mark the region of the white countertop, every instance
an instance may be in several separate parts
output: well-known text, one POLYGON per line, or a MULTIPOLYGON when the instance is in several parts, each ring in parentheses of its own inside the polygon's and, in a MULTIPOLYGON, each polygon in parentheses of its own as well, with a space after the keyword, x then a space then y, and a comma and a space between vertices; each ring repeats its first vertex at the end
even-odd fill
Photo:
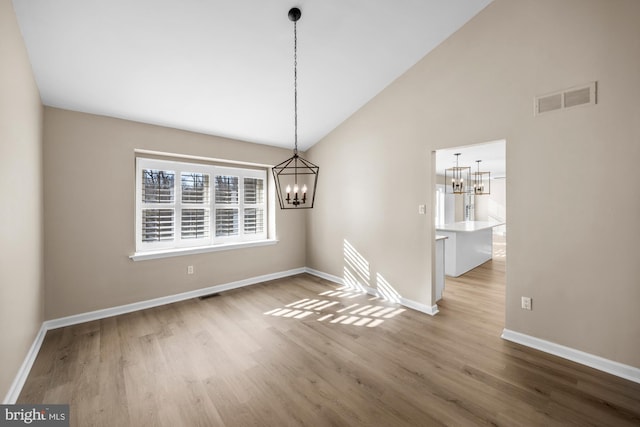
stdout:
POLYGON ((437 225, 436 228, 437 231, 464 232, 472 232, 487 229, 493 228, 497 226, 504 225, 504 222, 490 221, 463 221, 441 225, 437 225))

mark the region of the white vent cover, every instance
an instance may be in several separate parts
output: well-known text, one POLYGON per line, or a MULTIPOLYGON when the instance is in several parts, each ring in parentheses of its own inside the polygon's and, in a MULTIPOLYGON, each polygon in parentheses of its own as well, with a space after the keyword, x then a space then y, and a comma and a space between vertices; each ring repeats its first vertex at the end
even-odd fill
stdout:
POLYGON ((593 82, 584 85, 549 94, 536 97, 534 101, 534 113, 537 115, 553 111, 566 109, 583 105, 596 105, 596 96, 597 82, 593 82))

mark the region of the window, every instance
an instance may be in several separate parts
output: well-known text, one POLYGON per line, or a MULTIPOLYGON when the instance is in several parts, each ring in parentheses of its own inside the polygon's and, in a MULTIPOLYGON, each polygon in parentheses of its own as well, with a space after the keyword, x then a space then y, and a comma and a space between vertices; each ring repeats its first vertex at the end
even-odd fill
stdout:
POLYGON ((136 164, 136 252, 196 247, 267 239, 266 208, 266 170, 240 168, 142 158, 138 157, 136 164))

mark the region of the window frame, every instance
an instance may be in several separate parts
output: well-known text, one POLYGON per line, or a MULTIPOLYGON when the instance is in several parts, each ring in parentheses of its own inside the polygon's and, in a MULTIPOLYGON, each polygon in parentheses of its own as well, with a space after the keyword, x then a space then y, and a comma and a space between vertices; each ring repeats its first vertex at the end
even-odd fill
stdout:
POLYGON ((202 249, 218 247, 222 245, 236 246, 240 243, 266 241, 268 236, 268 220, 269 208, 268 175, 266 169, 250 169, 245 167, 225 166, 176 160, 168 160, 136 156, 135 192, 135 239, 136 255, 160 251, 179 251, 187 249, 202 249), (216 236, 215 211, 219 207, 215 200, 215 177, 222 175, 238 176, 238 203, 233 205, 238 207, 238 235, 220 237, 216 236), (142 199, 142 171, 146 169, 170 171, 175 173, 174 184, 174 198, 173 203, 158 203, 146 204, 142 199), (143 242, 142 237, 143 209, 174 209, 173 221, 174 225, 174 234, 172 240, 165 241, 143 242), (244 177, 261 179, 263 183, 263 203, 253 204, 246 204, 249 208, 256 207, 263 210, 263 223, 262 232, 256 233, 244 233, 244 177), (200 173, 209 175, 208 203, 196 203, 182 202, 182 173, 200 173), (208 209, 208 237, 182 239, 182 209, 208 209))

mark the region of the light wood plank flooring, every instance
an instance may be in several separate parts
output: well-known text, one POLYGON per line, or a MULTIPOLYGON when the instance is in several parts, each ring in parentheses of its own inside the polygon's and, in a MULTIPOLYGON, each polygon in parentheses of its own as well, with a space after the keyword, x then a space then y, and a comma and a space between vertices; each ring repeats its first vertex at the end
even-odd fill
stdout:
POLYGON ((557 425, 640 426, 640 385, 500 339, 504 321, 504 261, 498 258, 447 284, 439 315, 433 317, 338 287, 321 279, 306 274, 227 292, 213 298, 192 300, 48 332, 40 352, 19 399, 19 403, 71 403, 71 426, 404 426, 458 425, 549 426, 557 425))

